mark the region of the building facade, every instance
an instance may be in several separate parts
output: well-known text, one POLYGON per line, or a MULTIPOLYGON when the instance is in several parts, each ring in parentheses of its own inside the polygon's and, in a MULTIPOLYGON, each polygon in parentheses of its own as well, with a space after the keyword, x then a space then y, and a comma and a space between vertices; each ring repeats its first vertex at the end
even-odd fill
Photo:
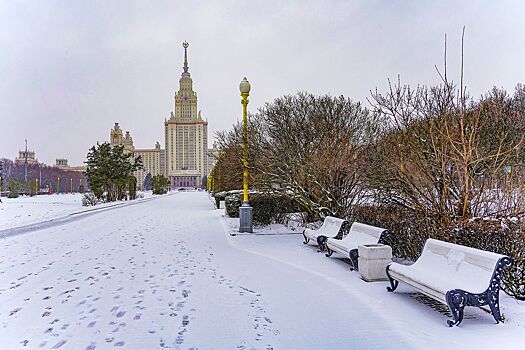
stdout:
POLYGON ((165 141, 166 157, 165 174, 170 180, 172 188, 183 187, 200 187, 203 177, 208 174, 207 163, 207 141, 208 125, 207 121, 203 120, 197 104, 197 95, 193 88, 193 82, 189 71, 187 56, 188 43, 183 43, 184 51, 184 62, 183 71, 179 83, 179 89, 174 98, 174 110, 169 119, 165 121, 165 141))
POLYGON ((135 157, 140 156, 142 160, 143 164, 143 169, 139 170, 135 172, 135 176, 137 179, 137 188, 142 191, 143 187, 144 181, 148 173, 154 176, 162 174, 161 169, 160 155, 161 150, 159 141, 157 142, 154 149, 135 149, 134 152, 135 157))
POLYGON ((140 156, 143 163, 143 169, 135 171, 134 174, 137 180, 137 190, 143 190, 144 180, 148 173, 154 176, 161 174, 161 162, 160 158, 161 154, 161 147, 158 141, 153 149, 138 149, 134 147, 133 140, 129 131, 124 134, 118 123, 116 122, 110 132, 110 144, 113 146, 122 145, 125 153, 132 153, 136 157, 140 156))
POLYGON ((31 165, 38 164, 38 160, 35 156, 35 152, 33 151, 19 151, 19 156, 15 159, 15 163, 18 164, 25 164, 27 160, 27 164, 31 165))
POLYGON ((208 122, 203 119, 197 104, 197 95, 193 88, 193 82, 189 72, 187 51, 189 43, 183 42, 184 60, 183 71, 179 80, 179 88, 174 97, 174 108, 169 119, 165 119, 164 124, 165 148, 163 149, 158 141, 153 149, 135 149, 133 139, 128 131, 125 135, 117 122, 110 133, 110 145, 124 145, 124 150, 142 158, 144 169, 136 172, 138 190, 142 189, 145 177, 149 173, 153 176, 160 174, 166 176, 170 181, 172 188, 190 188, 201 187, 204 178, 209 172, 209 151, 207 147, 208 129, 208 122))
POLYGON ((55 166, 61 169, 65 169, 69 168, 68 160, 64 158, 58 158, 57 157, 55 166))
POLYGON ((69 166, 68 161, 66 158, 57 158, 56 161, 55 166, 60 169, 66 171, 84 172, 85 171, 87 167, 85 165, 83 166, 69 166))

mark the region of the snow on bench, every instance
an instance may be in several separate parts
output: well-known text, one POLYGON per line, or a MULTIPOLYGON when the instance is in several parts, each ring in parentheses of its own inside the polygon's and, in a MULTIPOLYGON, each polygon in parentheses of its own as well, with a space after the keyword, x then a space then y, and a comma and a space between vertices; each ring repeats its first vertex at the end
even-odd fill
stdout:
POLYGON ((318 245, 319 249, 323 250, 323 242, 329 237, 336 237, 340 239, 344 237, 348 233, 349 222, 343 219, 327 216, 324 220, 323 225, 319 229, 315 230, 306 228, 303 232, 304 240, 303 244, 308 244, 310 240, 315 241, 318 245))
POLYGON ((354 222, 351 227, 349 233, 343 239, 329 238, 323 242, 324 246, 327 250, 326 256, 330 257, 334 251, 349 257, 352 264, 352 269, 358 269, 358 246, 360 245, 375 244, 382 243, 389 233, 389 231, 383 228, 373 226, 357 222, 354 222))
POLYGON ((385 270, 392 286, 386 288, 389 292, 393 292, 397 287, 400 281, 409 285, 426 295, 448 306, 454 319, 446 321, 449 326, 458 325, 463 321, 463 310, 465 306, 489 306, 493 316, 497 323, 503 321, 499 310, 499 292, 503 269, 511 265, 511 259, 507 256, 428 238, 425 244, 422 254, 414 264, 409 266, 393 263, 389 264, 385 270))

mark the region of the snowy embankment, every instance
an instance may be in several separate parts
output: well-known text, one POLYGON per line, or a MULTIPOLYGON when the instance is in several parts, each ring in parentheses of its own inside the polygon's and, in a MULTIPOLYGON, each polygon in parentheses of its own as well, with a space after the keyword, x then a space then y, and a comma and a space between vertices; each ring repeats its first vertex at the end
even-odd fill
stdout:
MULTIPOLYGON (((18 198, 10 198, 2 197, 0 205, 0 231, 4 230, 48 221, 74 214, 118 205, 130 202, 121 202, 101 203, 95 206, 87 207, 82 207, 82 194, 76 193, 72 194, 63 194, 41 195, 32 197, 26 196, 22 196, 18 198)), ((151 191, 143 193, 145 198, 152 197, 151 191)))

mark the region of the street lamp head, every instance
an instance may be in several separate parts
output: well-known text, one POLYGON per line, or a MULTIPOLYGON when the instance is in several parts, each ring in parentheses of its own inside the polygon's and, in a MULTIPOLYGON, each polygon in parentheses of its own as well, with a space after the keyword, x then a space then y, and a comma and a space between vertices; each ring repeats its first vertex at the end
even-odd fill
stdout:
POLYGON ((246 77, 244 77, 239 86, 239 87, 241 94, 249 94, 251 87, 249 82, 246 77))

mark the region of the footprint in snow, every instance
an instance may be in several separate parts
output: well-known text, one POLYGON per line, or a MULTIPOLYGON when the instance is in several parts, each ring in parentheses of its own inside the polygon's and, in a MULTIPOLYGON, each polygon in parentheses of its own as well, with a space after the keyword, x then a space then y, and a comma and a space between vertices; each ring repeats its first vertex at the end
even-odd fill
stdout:
POLYGON ((67 341, 68 340, 60 340, 59 342, 54 345, 51 349, 54 350, 54 349, 58 349, 64 345, 67 341))

